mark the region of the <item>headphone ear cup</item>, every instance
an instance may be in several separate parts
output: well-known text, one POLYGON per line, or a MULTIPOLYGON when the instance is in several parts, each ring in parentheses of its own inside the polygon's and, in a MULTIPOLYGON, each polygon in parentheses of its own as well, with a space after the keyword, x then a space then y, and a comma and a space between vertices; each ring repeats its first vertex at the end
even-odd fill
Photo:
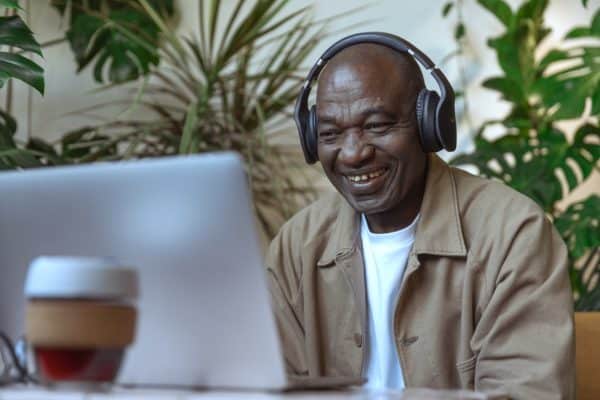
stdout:
POLYGON ((417 98, 416 107, 416 113, 423 151, 428 152, 437 152, 443 147, 438 138, 436 125, 436 112, 439 101, 439 96, 435 91, 431 91, 426 89, 422 89, 417 98))
POLYGON ((307 124, 307 128, 305 134, 305 140, 307 156, 306 158, 309 163, 314 163, 318 161, 318 123, 317 119, 316 106, 314 105, 310 107, 307 124))

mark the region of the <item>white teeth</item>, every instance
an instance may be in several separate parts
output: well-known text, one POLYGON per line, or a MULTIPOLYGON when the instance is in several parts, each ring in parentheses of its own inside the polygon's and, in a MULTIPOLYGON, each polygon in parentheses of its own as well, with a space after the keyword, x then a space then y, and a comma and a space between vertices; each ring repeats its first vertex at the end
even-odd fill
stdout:
POLYGON ((357 183, 364 182, 382 175, 385 171, 385 169, 381 169, 376 171, 375 171, 368 174, 356 175, 348 175, 348 179, 349 179, 353 182, 357 183))

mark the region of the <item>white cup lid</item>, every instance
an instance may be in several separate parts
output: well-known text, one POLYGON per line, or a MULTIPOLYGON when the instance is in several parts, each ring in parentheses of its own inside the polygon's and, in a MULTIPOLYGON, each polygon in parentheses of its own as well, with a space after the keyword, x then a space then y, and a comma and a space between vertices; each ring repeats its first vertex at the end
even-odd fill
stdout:
POLYGON ((30 298, 75 298, 98 299, 131 300, 138 297, 138 284, 137 273, 134 269, 120 266, 114 258, 90 257, 55 256, 42 256, 33 260, 30 265, 25 285, 25 297, 30 298))

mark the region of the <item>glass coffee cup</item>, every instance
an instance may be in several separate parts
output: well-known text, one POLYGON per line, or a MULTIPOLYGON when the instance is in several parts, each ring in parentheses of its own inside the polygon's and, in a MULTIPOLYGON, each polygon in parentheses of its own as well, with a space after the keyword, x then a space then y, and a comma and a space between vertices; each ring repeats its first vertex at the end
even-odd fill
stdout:
POLYGON ((124 358, 126 348, 134 341, 136 328, 137 312, 134 302, 138 294, 138 279, 135 269, 123 267, 111 258, 50 256, 43 256, 35 259, 30 265, 25 287, 26 303, 26 338, 31 347, 37 376, 42 383, 50 384, 72 382, 111 383, 115 381, 124 358))

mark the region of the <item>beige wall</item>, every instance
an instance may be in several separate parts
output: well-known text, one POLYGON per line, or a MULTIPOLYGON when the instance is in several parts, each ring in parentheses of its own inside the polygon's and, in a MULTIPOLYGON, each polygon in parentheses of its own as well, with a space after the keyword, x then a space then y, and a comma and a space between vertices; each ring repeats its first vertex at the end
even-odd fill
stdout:
MULTIPOLYGON (((13 113, 17 116, 19 123, 19 138, 25 138, 30 133, 53 140, 66 131, 96 120, 101 117, 111 118, 121 109, 118 105, 99 111, 95 106, 101 103, 113 103, 122 96, 124 90, 93 93, 97 87, 92 80, 90 70, 75 76, 75 65, 68 47, 64 44, 45 49, 43 64, 46 70, 46 94, 43 98, 36 93, 31 94, 32 106, 31 124, 27 123, 28 89, 18 81, 15 85, 16 94, 13 113), (85 108, 93 108, 86 114, 71 112, 85 108)), ((362 0, 329 0, 315 2, 314 12, 317 18, 323 18, 367 4, 371 6, 332 25, 332 31, 353 25, 352 31, 367 30, 387 31, 406 37, 428 54, 437 63, 456 47, 452 37, 452 18, 446 20, 441 17, 441 10, 446 0, 411 1, 405 0, 383 0, 367 2, 362 0)), ((507 105, 500 101, 496 93, 482 88, 480 84, 482 80, 495 74, 498 70, 494 55, 487 47, 485 41, 488 37, 502 32, 502 26, 488 13, 482 10, 475 0, 464 0, 464 15, 468 25, 468 41, 470 50, 465 63, 465 69, 469 82, 467 90, 470 107, 470 118, 474 126, 486 119, 501 117, 507 110, 507 105)), ((578 23, 586 23, 600 6, 600 0, 590 0, 587 9, 583 8, 579 0, 552 0, 547 15, 547 22, 554 30, 548 42, 549 46, 561 38, 569 28, 578 23)), ((41 43, 61 36, 63 27, 57 13, 47 5, 47 0, 31 0, 29 23, 41 43)), ((179 8, 182 12, 180 30, 191 34, 197 25, 197 0, 178 0, 179 8)), ((464 118, 459 123, 458 151, 469 150, 472 145, 469 126, 464 118)), ((599 192, 600 178, 597 174, 572 196, 581 197, 591 191, 599 192)), ((457 63, 452 61, 442 66, 450 79, 455 85, 458 81, 457 63)), ((314 53, 314 59, 334 40, 343 36, 348 32, 337 32, 318 46, 314 53)), ((301 7, 311 3, 304 0, 292 0, 289 9, 301 7)), ((224 0, 224 6, 232 8, 236 0, 224 0)), ((290 123, 290 139, 295 140, 295 134, 290 123)), ((510 0, 513 7, 521 2, 510 0)), ((2 102, 5 91, 1 91, 0 98, 2 102)), ((446 159, 448 154, 440 154, 446 159)))

